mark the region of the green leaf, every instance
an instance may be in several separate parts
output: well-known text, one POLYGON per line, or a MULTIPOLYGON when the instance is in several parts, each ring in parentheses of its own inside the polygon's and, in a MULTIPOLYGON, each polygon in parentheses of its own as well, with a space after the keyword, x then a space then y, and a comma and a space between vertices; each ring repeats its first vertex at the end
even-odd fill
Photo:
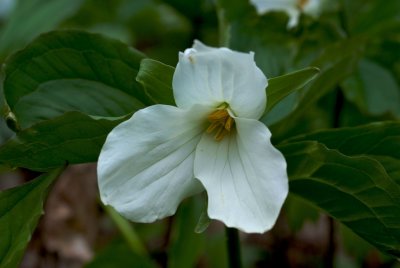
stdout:
POLYGON ((20 48, 39 34, 51 30, 68 17, 75 13, 84 1, 82 0, 76 0, 72 1, 68 0, 54 0, 50 1, 44 0, 32 0, 26 1, 21 0, 15 1, 16 5, 10 15, 10 19, 6 23, 0 34, 0 59, 3 60, 8 53, 20 48))
POLYGON ((352 34, 364 34, 372 37, 373 36, 378 34, 387 33, 391 34, 399 28, 400 24, 400 1, 387 1, 383 6, 381 1, 377 0, 364 1, 362 0, 343 0, 347 26, 352 34), (356 11, 358 15, 354 15, 356 11))
POLYGON ((295 39, 286 32, 287 17, 282 13, 283 16, 267 16, 271 13, 260 16, 256 11, 254 6, 250 1, 236 0, 217 0, 216 3, 220 33, 220 43, 230 47, 232 49, 245 52, 253 51, 257 66, 269 77, 273 77, 281 75, 291 70, 298 69, 293 66, 294 56, 297 50, 295 43, 299 39, 295 39))
MULTIPOLYGON (((357 66, 364 40, 356 38, 356 39, 342 40, 325 49, 323 53, 312 63, 312 66, 317 66, 321 71, 319 75, 300 97, 300 99, 296 104, 295 109, 292 110, 289 117, 284 120, 279 121, 279 124, 275 125, 274 128, 275 133, 281 133, 287 130, 297 122, 298 122, 300 117, 321 98, 337 87, 341 82, 353 73, 357 66)), ((272 120, 267 117, 262 120, 265 123, 269 123, 270 121, 277 122, 276 120, 272 120)))
POLYGON ((97 161, 98 156, 107 135, 114 127, 126 118, 94 118, 78 112, 70 112, 57 118, 36 124, 31 127, 19 132, 15 136, 0 147, 0 164, 13 167, 24 167, 32 170, 43 171, 62 166, 68 163, 73 164, 78 163, 93 162, 97 161))
POLYGON ((232 49, 245 52, 252 51, 254 52, 255 61, 258 67, 269 77, 273 77, 281 75, 295 69, 293 65, 295 53, 297 50, 291 37, 281 32, 275 30, 280 27, 272 28, 271 29, 270 24, 277 24, 276 20, 269 20, 264 17, 257 17, 256 21, 254 17, 256 15, 250 12, 251 16, 248 20, 234 23, 230 26, 230 32, 229 45, 232 49))
POLYGON ((58 169, 41 176, 26 184, 0 192, 0 231, 1 235, 0 244, 0 267, 17 267, 23 256, 24 250, 28 243, 41 215, 43 214, 43 206, 52 182, 60 175, 62 169, 58 169))
POLYGON ((347 99, 352 101, 363 111, 375 116, 390 113, 398 117, 400 116, 400 88, 396 81, 395 77, 393 75, 389 70, 373 61, 366 59, 362 59, 358 65, 358 70, 356 74, 350 77, 342 83, 347 99))
POLYGON ((266 112, 270 111, 272 108, 287 96, 296 91, 301 89, 311 81, 316 78, 319 72, 319 69, 314 67, 310 67, 304 69, 287 74, 269 79, 268 82, 269 84, 267 88, 267 103, 266 112))
POLYGON ((79 111, 88 115, 104 117, 114 117, 123 116, 151 104, 142 87, 135 79, 139 70, 140 62, 144 56, 139 52, 118 41, 94 34, 78 31, 57 31, 40 36, 23 50, 17 53, 7 60, 4 70, 5 76, 3 87, 5 99, 15 117, 20 128, 25 129, 38 122, 51 119, 70 111, 79 111))
POLYGON ((355 127, 342 128, 319 131, 295 137, 289 140, 290 142, 305 141, 317 141, 323 144, 329 148, 337 150, 346 155, 353 156, 367 156, 380 162, 393 180, 400 184, 400 122, 381 122, 355 127))
POLYGON ((376 249, 345 226, 343 225, 339 225, 339 231, 343 247, 345 251, 345 252, 349 254, 357 259, 359 264, 360 267, 365 258, 370 252, 372 250, 376 250, 376 249))
POLYGON ((360 126, 323 130, 295 137, 290 139, 289 142, 311 140, 315 140, 321 142, 329 148, 338 150, 344 154, 349 155, 362 155, 366 154, 371 155, 381 155, 390 156, 397 159, 400 159, 400 122, 394 121, 383 121, 360 126))
POLYGON ((299 112, 308 106, 314 103, 331 90, 335 88, 339 83, 353 73, 357 66, 357 63, 360 57, 360 53, 363 45, 363 39, 350 39, 341 41, 329 47, 311 64, 321 69, 321 73, 307 91, 298 107, 294 113, 299 112))
POLYGON ((382 251, 393 256, 400 257, 400 200, 400 186, 393 181, 379 162, 366 156, 359 156, 349 157, 337 151, 329 149, 317 142, 305 141, 284 144, 277 147, 283 152, 288 163, 288 172, 290 179, 290 191, 302 197, 340 221, 361 237, 382 251))
POLYGON ((172 85, 172 80, 175 69, 176 68, 151 59, 143 59, 141 63, 139 72, 136 79, 144 88, 146 93, 153 102, 156 103, 175 105, 173 94, 172 85))
POLYGON ((238 21, 242 20, 246 15, 248 15, 249 10, 255 9, 251 7, 250 2, 238 0, 217 0, 217 6, 220 11, 224 17, 225 20, 229 22, 238 21))

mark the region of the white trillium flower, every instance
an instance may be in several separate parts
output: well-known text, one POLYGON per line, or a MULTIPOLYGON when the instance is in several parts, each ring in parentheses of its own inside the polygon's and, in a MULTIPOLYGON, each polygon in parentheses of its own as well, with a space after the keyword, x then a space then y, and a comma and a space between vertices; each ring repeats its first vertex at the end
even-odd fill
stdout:
POLYGON ((289 29, 294 27, 298 25, 300 14, 303 13, 309 15, 313 17, 319 17, 321 10, 322 0, 249 0, 256 8, 258 13, 261 15, 271 11, 281 11, 286 12, 289 17, 289 21, 287 26, 289 29))
POLYGON ((234 227, 246 232, 262 233, 273 227, 288 192, 288 180, 286 170, 286 162, 282 154, 270 144, 271 133, 265 125, 258 120, 265 110, 267 79, 254 62, 254 54, 236 52, 226 48, 211 48, 195 40, 194 47, 179 54, 179 61, 173 77, 173 91, 177 107, 166 105, 154 105, 138 111, 128 120, 119 125, 108 135, 98 161, 98 179, 101 198, 104 203, 112 206, 125 217, 136 222, 151 222, 174 214, 180 202, 185 198, 205 189, 208 195, 208 217, 221 221, 230 227, 234 227))

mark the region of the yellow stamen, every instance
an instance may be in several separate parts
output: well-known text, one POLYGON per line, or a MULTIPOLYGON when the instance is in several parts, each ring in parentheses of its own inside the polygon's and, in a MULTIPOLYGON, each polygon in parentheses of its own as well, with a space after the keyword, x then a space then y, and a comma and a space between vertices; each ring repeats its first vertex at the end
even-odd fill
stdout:
POLYGON ((215 136, 214 135, 215 140, 219 142, 220 141, 230 132, 223 127, 220 127, 220 128, 217 132, 215 136))
POLYGON ((207 128, 206 132, 209 133, 213 132, 216 128, 220 126, 220 123, 218 122, 213 122, 213 124, 212 122, 208 128, 207 128))
POLYGON ((210 121, 214 121, 224 119, 228 116, 229 116, 229 113, 224 109, 220 109, 222 110, 217 110, 212 113, 208 116, 208 120, 210 121))
POLYGON ((226 120, 225 123, 225 125, 224 126, 227 131, 230 131, 234 123, 234 119, 233 118, 229 116, 226 120))
POLYGON ((210 123, 209 127, 206 130, 207 134, 208 133, 216 132, 215 133, 214 139, 219 142, 220 141, 227 135, 228 135, 234 127, 235 120, 232 118, 226 108, 227 106, 222 107, 224 108, 220 108, 213 112, 208 116, 208 120, 210 123))

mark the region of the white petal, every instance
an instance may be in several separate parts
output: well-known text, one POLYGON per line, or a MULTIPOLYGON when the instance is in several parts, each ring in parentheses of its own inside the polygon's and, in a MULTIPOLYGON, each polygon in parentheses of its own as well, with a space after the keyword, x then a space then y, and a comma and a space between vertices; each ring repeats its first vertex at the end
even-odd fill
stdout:
POLYGON ((174 73, 173 82, 174 95, 177 106, 183 108, 187 108, 197 104, 204 105, 210 105, 216 107, 225 102, 229 104, 236 116, 258 119, 264 113, 266 102, 266 95, 265 91, 267 84, 267 80, 265 76, 262 72, 256 65, 254 61, 254 53, 244 53, 233 51, 227 48, 214 48, 206 46, 198 41, 195 41, 193 48, 187 50, 179 55, 179 62, 174 73))
POLYGON ((111 131, 101 152, 98 163, 98 179, 101 199, 104 203, 112 206, 123 215, 133 221, 142 222, 151 222, 173 214, 182 199, 197 192, 202 189, 201 184, 193 178, 194 151, 204 129, 204 119, 210 111, 203 107, 194 107, 189 111, 183 110, 176 107, 164 105, 156 105, 141 110, 135 113, 132 118, 124 122, 111 131))
POLYGON ((194 169, 195 177, 201 181, 208 193, 208 213, 210 218, 220 220, 230 227, 234 227, 249 233, 262 233, 272 228, 278 216, 288 192, 288 180, 286 170, 286 162, 282 154, 270 144, 270 133, 266 126, 256 120, 236 118, 237 131, 219 142, 215 141, 211 135, 204 134, 196 150, 194 169))
POLYGON ((297 26, 299 22, 300 12, 298 9, 290 9, 292 10, 288 10, 287 13, 289 17, 289 20, 287 26, 288 29, 291 29, 297 26))

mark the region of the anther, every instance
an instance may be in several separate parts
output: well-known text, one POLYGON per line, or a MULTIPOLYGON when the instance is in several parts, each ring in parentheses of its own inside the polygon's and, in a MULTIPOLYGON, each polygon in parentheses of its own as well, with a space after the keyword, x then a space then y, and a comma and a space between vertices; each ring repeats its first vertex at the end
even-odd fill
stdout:
POLYGON ((219 142, 220 141, 229 133, 228 129, 227 131, 222 125, 218 130, 215 136, 214 135, 215 140, 219 142))
POLYGON ((224 119, 228 116, 229 116, 229 113, 224 109, 220 109, 222 110, 217 110, 212 113, 208 116, 208 120, 210 121, 214 121, 224 119))
POLYGON ((224 123, 224 128, 229 131, 230 131, 234 123, 234 122, 233 118, 229 116, 226 120, 225 125, 224 123))
POLYGON ((220 108, 213 112, 208 116, 208 119, 210 123, 209 127, 206 130, 207 133, 211 133, 215 131, 216 131, 215 134, 214 139, 219 142, 220 141, 233 129, 235 123, 234 119, 230 116, 229 112, 224 108, 220 108))
POLYGON ((220 123, 216 122, 212 122, 214 123, 211 123, 209 127, 207 128, 206 132, 209 133, 213 132, 216 128, 220 126, 220 123))

